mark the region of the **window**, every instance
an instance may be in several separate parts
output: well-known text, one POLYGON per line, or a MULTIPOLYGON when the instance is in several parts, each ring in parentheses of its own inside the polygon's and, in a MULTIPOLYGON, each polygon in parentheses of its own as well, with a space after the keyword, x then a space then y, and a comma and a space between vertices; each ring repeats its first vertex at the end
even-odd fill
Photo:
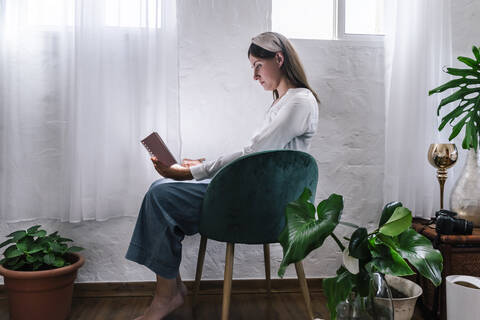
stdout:
POLYGON ((299 0, 295 1, 287 0, 272 0, 272 30, 281 33, 289 38, 314 39, 332 39, 334 32, 334 17, 335 9, 334 0, 299 0))
POLYGON ((26 2, 27 10, 27 17, 26 21, 29 25, 34 26, 42 25, 46 26, 51 25, 74 25, 74 1, 70 0, 63 1, 55 0, 43 0, 41 1, 30 1, 26 2))
POLYGON ((286 0, 272 0, 272 30, 283 34, 289 38, 306 39, 347 39, 370 40, 382 39, 384 28, 384 0, 298 0, 294 2, 286 0))
POLYGON ((119 27, 136 27, 161 28, 161 0, 145 0, 141 1, 135 0, 106 0, 105 5, 106 5, 105 14, 105 22, 106 26, 119 27))
POLYGON ((74 26, 77 19, 87 18, 89 22, 99 23, 109 27, 146 28, 161 28, 161 4, 162 0, 107 0, 99 1, 92 10, 103 10, 104 14, 97 17, 91 15, 87 17, 82 16, 83 12, 79 12, 75 13, 75 0, 28 0, 21 3, 23 4, 13 3, 19 0, 7 0, 7 9, 11 9, 7 17, 6 26, 15 26, 53 28, 60 26, 74 26))

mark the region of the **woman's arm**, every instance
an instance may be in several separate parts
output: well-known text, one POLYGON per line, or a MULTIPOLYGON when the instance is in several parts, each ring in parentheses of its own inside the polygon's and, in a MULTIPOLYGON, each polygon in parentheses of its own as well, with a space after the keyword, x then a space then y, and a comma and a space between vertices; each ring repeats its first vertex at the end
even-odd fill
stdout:
POLYGON ((192 174, 189 168, 176 164, 175 164, 171 166, 166 166, 164 165, 154 157, 151 158, 151 159, 157 172, 161 175, 166 178, 169 178, 180 181, 187 180, 192 180, 193 178, 192 174))
POLYGON ((200 164, 205 161, 205 158, 203 158, 195 160, 191 159, 186 159, 186 158, 182 160, 181 166, 189 168, 196 165, 200 164))
POLYGON ((262 128, 262 130, 251 139, 251 143, 240 151, 230 154, 222 156, 215 160, 206 162, 190 168, 193 176, 196 180, 200 180, 213 177, 214 174, 224 166, 234 160, 240 157, 250 153, 267 150, 282 149, 294 138, 303 134, 308 130, 309 122, 309 118, 312 113, 313 108, 317 108, 316 102, 311 99, 308 100, 301 97, 295 97, 292 101, 282 106, 273 120, 262 128))

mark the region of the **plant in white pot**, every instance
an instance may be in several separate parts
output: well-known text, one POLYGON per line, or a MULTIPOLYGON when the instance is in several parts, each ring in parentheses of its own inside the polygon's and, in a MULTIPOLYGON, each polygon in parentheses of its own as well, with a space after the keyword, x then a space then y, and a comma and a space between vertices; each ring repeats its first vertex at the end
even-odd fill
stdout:
POLYGON ((458 213, 459 217, 473 222, 475 226, 480 227, 480 183, 480 154, 479 148, 480 126, 480 53, 479 47, 472 46, 473 58, 459 56, 458 60, 466 65, 465 69, 457 68, 446 68, 445 72, 458 78, 449 81, 442 85, 429 91, 429 95, 441 93, 447 90, 455 90, 453 93, 441 100, 437 110, 437 116, 446 109, 447 104, 456 106, 442 117, 441 123, 439 127, 439 131, 443 130, 448 124, 451 128, 450 141, 458 136, 463 129, 464 135, 462 143, 462 148, 470 151, 469 152, 465 167, 452 192, 450 199, 450 205, 452 210, 458 213))
MULTIPOLYGON (((424 277, 430 279, 436 287, 441 283, 441 273, 443 266, 443 258, 439 251, 434 249, 430 241, 411 228, 412 213, 399 202, 393 202, 386 205, 382 212, 378 226, 375 230, 368 231, 367 229, 348 222, 340 221, 343 208, 343 196, 333 194, 327 199, 320 202, 316 208, 309 200, 312 192, 306 188, 302 195, 295 201, 288 204, 286 210, 286 226, 278 238, 283 248, 283 259, 278 272, 279 276, 283 276, 287 265, 303 260, 311 251, 323 245, 325 239, 329 236, 333 238, 343 253, 343 262, 337 271, 335 277, 323 279, 323 287, 332 319, 372 319, 393 319, 393 314, 387 302, 374 296, 390 297, 389 288, 385 284, 384 275, 405 276, 414 274, 410 264, 424 277), (344 245, 333 232, 339 223, 352 228, 353 232, 344 245)), ((400 291, 404 288, 394 288, 400 291)))
POLYGON ((70 246, 66 243, 74 241, 73 240, 61 237, 57 231, 48 235, 46 231, 40 229, 40 224, 25 230, 18 230, 8 235, 8 239, 0 244, 0 248, 7 247, 3 254, 4 258, 0 260, 0 273, 4 278, 8 296, 10 317, 16 320, 65 320, 70 312, 73 289, 73 283, 76 277, 77 271, 84 263, 84 258, 76 252, 84 249, 76 246, 70 246))

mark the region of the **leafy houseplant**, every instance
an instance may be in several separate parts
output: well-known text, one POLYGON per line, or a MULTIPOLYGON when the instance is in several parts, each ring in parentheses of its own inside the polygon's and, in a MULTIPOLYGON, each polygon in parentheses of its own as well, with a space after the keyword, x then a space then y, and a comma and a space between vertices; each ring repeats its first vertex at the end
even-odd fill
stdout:
POLYGON ((454 68, 446 68, 446 73, 459 77, 429 91, 429 95, 442 92, 448 89, 456 89, 456 91, 449 96, 441 100, 437 110, 438 117, 443 106, 459 101, 457 107, 442 118, 442 121, 439 127, 440 132, 445 127, 448 122, 451 126, 456 121, 448 140, 454 139, 461 131, 465 126, 465 136, 461 146, 465 149, 472 148, 477 151, 480 133, 480 54, 479 47, 472 46, 472 51, 474 55, 474 59, 461 56, 456 59, 465 64, 468 68, 464 69, 454 68))
POLYGON ((70 311, 73 292, 73 285, 78 270, 84 263, 84 258, 76 252, 84 249, 76 246, 67 246, 71 239, 61 237, 57 231, 48 235, 46 231, 40 229, 40 224, 25 230, 15 231, 7 236, 9 239, 0 244, 0 247, 8 246, 3 254, 4 258, 0 260, 0 273, 4 278, 8 295, 10 318, 20 320, 34 320, 38 319, 63 320, 67 318, 70 311))
POLYGON ((0 262, 4 267, 11 270, 28 271, 45 270, 63 267, 72 264, 64 258, 66 254, 83 250, 83 248, 76 246, 68 247, 67 242, 72 242, 73 240, 66 238, 60 237, 56 231, 48 236, 46 230, 39 230, 40 225, 36 225, 26 230, 22 230, 16 231, 8 235, 9 239, 0 244, 0 248, 11 244, 3 253, 4 257, 0 262))
POLYGON ((340 221, 343 208, 343 196, 333 194, 327 199, 320 202, 316 208, 309 200, 311 196, 311 190, 305 189, 302 195, 296 200, 288 204, 286 210, 286 226, 278 238, 283 248, 283 259, 278 272, 279 276, 282 277, 288 264, 302 260, 313 250, 321 246, 329 235, 333 238, 343 253, 343 265, 338 268, 336 277, 324 279, 323 286, 332 319, 336 319, 336 309, 338 304, 346 299, 353 293, 363 298, 373 294, 371 285, 375 273, 403 276, 415 274, 406 260, 421 274, 432 281, 436 287, 441 283, 441 273, 443 266, 443 260, 439 251, 434 249, 429 240, 410 228, 412 217, 411 212, 399 202, 393 202, 386 205, 383 209, 378 227, 370 232, 365 228, 357 226, 351 223, 340 221), (338 224, 344 225, 355 229, 349 238, 345 238, 349 244, 345 246, 333 232, 338 224))

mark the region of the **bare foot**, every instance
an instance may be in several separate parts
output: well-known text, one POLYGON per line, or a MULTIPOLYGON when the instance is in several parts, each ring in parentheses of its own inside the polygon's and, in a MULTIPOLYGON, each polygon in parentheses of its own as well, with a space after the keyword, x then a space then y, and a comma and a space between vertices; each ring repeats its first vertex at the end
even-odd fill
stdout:
POLYGON ((182 282, 178 283, 177 282, 177 287, 180 292, 184 298, 187 295, 188 291, 188 290, 184 283, 182 282))
POLYGON ((154 297, 154 298, 151 304, 144 314, 144 315, 137 318, 134 320, 161 320, 167 315, 172 312, 179 307, 184 303, 184 296, 179 290, 176 295, 170 298, 160 297, 154 297))

